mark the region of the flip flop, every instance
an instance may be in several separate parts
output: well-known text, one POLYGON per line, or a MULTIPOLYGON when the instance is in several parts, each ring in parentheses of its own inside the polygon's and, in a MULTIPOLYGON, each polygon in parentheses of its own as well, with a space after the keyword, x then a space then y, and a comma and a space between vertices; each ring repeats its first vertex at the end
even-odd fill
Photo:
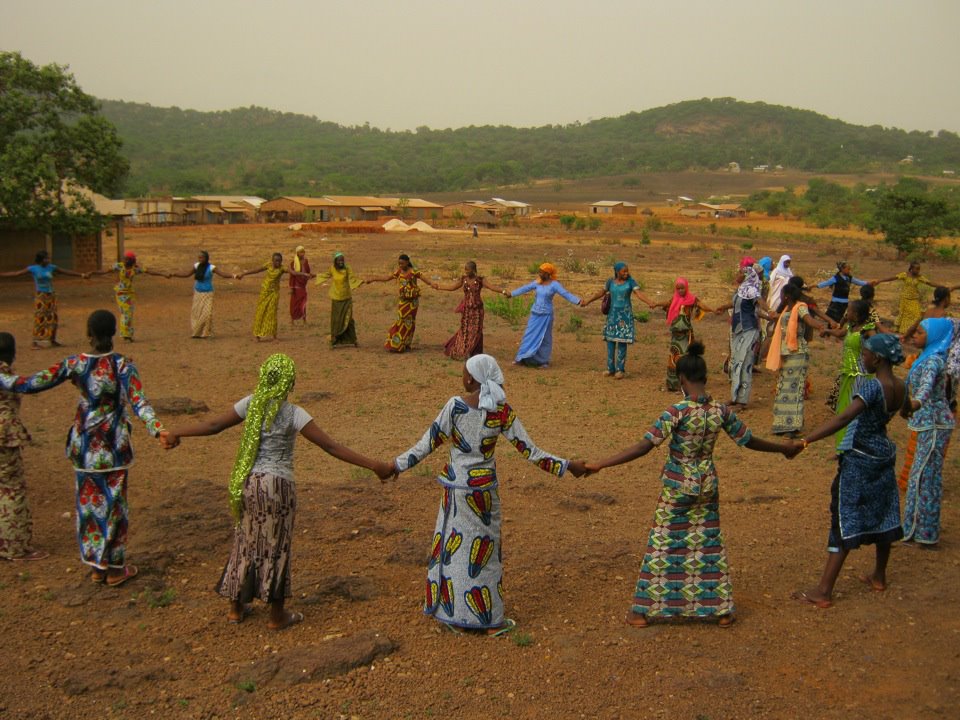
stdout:
POLYGON ((92 583, 96 585, 103 584, 106 578, 106 572, 95 569, 91 571, 89 576, 92 583))
POLYGON ((791 597, 796 600, 809 604, 821 609, 826 609, 832 607, 833 603, 829 600, 819 600, 809 597, 804 591, 799 591, 794 593, 793 593, 791 597))
POLYGON ((729 614, 718 617, 718 627, 723 628, 728 628, 735 624, 736 620, 736 616, 730 614, 729 614))
POLYGON ((505 618, 503 625, 496 629, 492 632, 488 632, 488 637, 500 637, 511 632, 515 629, 517 624, 513 619, 505 618))
POLYGON ((131 565, 126 565, 123 570, 123 574, 118 578, 111 579, 108 575, 105 581, 108 586, 115 587, 123 584, 127 581, 137 576, 138 572, 138 567, 131 565))
POLYGON ((460 628, 456 626, 443 622, 441 622, 441 628, 453 634, 458 635, 465 635, 466 633, 460 628))
POLYGON ((280 626, 273 626, 268 624, 268 628, 275 631, 282 631, 302 622, 305 619, 303 613, 299 612, 289 612, 287 615, 286 622, 280 626))
POLYGON ((635 613, 629 610, 625 617, 625 623, 631 627, 640 628, 646 628, 649 626, 649 622, 645 616, 640 614, 635 613))
POLYGON ((227 620, 228 624, 240 624, 248 617, 253 614, 253 606, 249 604, 245 604, 243 607, 241 616, 238 618, 233 618, 228 615, 228 619, 227 620))
POLYGON ((868 586, 873 592, 883 592, 886 590, 886 586, 878 586, 869 576, 865 575, 858 575, 858 579, 864 584, 868 586))
POLYGON ((33 561, 43 560, 50 556, 49 552, 37 550, 32 550, 22 556, 11 558, 11 560, 16 562, 33 561))

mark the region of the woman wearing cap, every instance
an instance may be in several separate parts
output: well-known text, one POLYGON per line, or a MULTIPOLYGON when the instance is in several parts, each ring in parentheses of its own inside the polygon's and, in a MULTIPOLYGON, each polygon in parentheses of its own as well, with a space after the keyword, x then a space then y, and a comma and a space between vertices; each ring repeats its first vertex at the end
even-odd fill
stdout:
POLYGON ((298 320, 302 320, 305 326, 307 321, 307 285, 310 277, 313 277, 310 268, 310 264, 306 257, 304 245, 297 245, 294 256, 290 264, 291 274, 290 272, 289 285, 291 290, 290 303, 290 311, 291 323, 295 325, 298 320))
POLYGON ((295 382, 296 368, 291 357, 278 353, 269 357, 260 367, 258 383, 254 392, 240 400, 229 410, 211 419, 161 433, 161 439, 167 449, 175 448, 183 437, 214 435, 243 422, 243 431, 228 489, 231 509, 236 523, 233 548, 216 590, 231 602, 227 617, 229 623, 241 623, 251 610, 249 603, 256 598, 270 605, 269 629, 282 630, 303 620, 303 614, 285 610, 285 600, 292 596, 291 573, 291 549, 297 500, 293 474, 293 449, 298 434, 338 459, 374 471, 383 480, 395 474, 391 463, 372 460, 335 441, 322 430, 305 410, 288 402, 287 397, 295 382))
POLYGON ((871 573, 859 577, 872 591, 881 592, 887 588, 886 569, 892 543, 903 537, 900 521, 899 497, 894 472, 897 447, 887 434, 887 425, 904 403, 906 396, 905 384, 893 374, 892 367, 903 362, 904 356, 896 335, 880 333, 863 340, 862 359, 865 370, 875 375, 862 378, 845 409, 800 440, 794 441, 796 448, 802 450, 812 443, 831 436, 846 428, 838 453, 838 469, 831 488, 830 517, 827 560, 818 586, 794 593, 794 598, 821 608, 831 607, 833 589, 849 551, 870 543, 876 546, 875 564, 871 573))
POLYGON ((119 336, 130 343, 134 340, 134 331, 133 318, 136 296, 133 283, 135 276, 139 274, 146 274, 170 278, 170 273, 159 272, 148 269, 138 263, 136 254, 128 250, 124 255, 123 260, 106 269, 89 273, 93 275, 101 275, 113 272, 118 273, 118 281, 114 288, 116 300, 119 312, 119 336))
POLYGON ((513 363, 538 367, 548 367, 551 359, 552 351, 552 333, 554 317, 553 297, 559 295, 572 304, 580 306, 584 304, 583 300, 568 291, 557 280, 557 269, 552 263, 542 263, 538 269, 538 279, 512 291, 504 290, 503 294, 508 297, 515 297, 535 290, 536 297, 530 311, 530 316, 516 356, 513 363))
POLYGON ((0 277, 14 277, 29 274, 33 277, 35 284, 35 310, 32 348, 36 349, 47 346, 61 346, 57 339, 58 323, 58 305, 52 282, 56 273, 79 277, 89 277, 84 274, 65 269, 51 263, 50 254, 45 250, 36 252, 35 263, 21 270, 0 273, 0 277))
POLYGON ((527 459, 546 472, 561 478, 568 469, 578 478, 583 472, 583 461, 569 461, 552 455, 535 446, 506 399, 503 387, 504 377, 495 359, 489 355, 479 353, 466 361, 462 375, 464 394, 451 397, 419 442, 396 458, 395 465, 399 473, 413 468, 446 440, 450 440, 449 458, 437 478, 442 488, 441 501, 434 532, 426 586, 424 612, 452 629, 463 628, 493 635, 508 631, 516 624, 504 615, 502 582, 501 512, 494 450, 501 434, 527 459))
POLYGON ((126 563, 125 549, 128 532, 128 504, 126 499, 128 472, 133 460, 127 404, 144 424, 151 435, 155 437, 164 429, 142 391, 142 386, 137 369, 131 360, 113 351, 113 339, 116 332, 116 318, 107 310, 96 310, 88 317, 87 331, 93 351, 70 356, 49 368, 30 376, 0 373, 0 389, 29 394, 45 392, 69 380, 80 393, 79 403, 67 437, 66 454, 75 469, 77 536, 82 562, 92 567, 91 578, 96 584, 120 585, 137 574, 137 568, 126 563))

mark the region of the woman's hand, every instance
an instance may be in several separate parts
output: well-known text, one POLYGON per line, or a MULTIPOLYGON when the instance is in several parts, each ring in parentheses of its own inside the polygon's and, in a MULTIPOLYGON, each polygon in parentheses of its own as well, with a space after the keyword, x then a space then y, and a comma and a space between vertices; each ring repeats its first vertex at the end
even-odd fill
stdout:
POLYGON ((180 440, 178 436, 171 432, 163 429, 159 434, 158 438, 162 446, 166 451, 174 448, 180 444, 180 440))
POLYGON ((375 472, 381 481, 386 482, 387 480, 396 479, 399 473, 393 461, 381 461, 376 464, 375 472))
POLYGON ((786 459, 791 460, 804 450, 805 446, 803 442, 798 440, 793 440, 783 444, 781 451, 786 459))
POLYGON ((584 460, 570 460, 568 463, 568 469, 574 476, 578 478, 589 474, 584 460))

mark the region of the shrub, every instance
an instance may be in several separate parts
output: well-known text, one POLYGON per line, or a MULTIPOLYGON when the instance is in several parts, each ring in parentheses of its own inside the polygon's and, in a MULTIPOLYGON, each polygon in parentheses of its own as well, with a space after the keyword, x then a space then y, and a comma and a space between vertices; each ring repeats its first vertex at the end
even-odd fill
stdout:
POLYGON ((586 229, 588 223, 586 218, 577 217, 575 221, 575 229, 579 231, 586 229))
POLYGON ((578 333, 583 326, 583 318, 577 314, 571 314, 568 318, 567 325, 563 328, 563 332, 578 333))
POLYGON ((601 218, 597 217, 591 217, 589 220, 589 229, 594 231, 599 230, 602 224, 601 218))
POLYGON ((635 320, 641 323, 645 323, 649 322, 650 318, 650 313, 647 311, 640 310, 642 311, 635 311, 634 316, 635 320))
POLYGON ((495 295, 485 298, 484 305, 486 311, 504 319, 514 327, 518 326, 521 321, 528 315, 532 301, 523 297, 512 298, 508 298, 501 295, 495 295))
POLYGON ((647 229, 643 229, 641 235, 641 245, 649 245, 651 241, 649 232, 647 229))
POLYGON ((574 215, 560 215, 559 220, 560 224, 566 229, 568 230, 572 229, 574 225, 577 221, 577 217, 574 215))

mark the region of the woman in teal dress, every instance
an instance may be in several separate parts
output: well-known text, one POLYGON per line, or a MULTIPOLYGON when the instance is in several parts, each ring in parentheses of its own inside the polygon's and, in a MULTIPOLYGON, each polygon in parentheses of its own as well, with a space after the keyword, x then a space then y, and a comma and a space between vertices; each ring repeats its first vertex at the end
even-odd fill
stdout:
MULTIPOLYGON (((870 304, 863 300, 858 300, 848 304, 845 317, 847 322, 845 327, 824 330, 823 335, 831 335, 835 337, 843 337, 843 350, 840 369, 827 403, 837 415, 842 414, 851 402, 857 386, 862 378, 871 377, 863 369, 860 359, 862 342, 874 334, 876 330, 875 325, 870 320, 870 304)), ((835 433, 835 440, 838 453, 846 431, 845 425, 835 433)))
POLYGON ((633 292, 650 307, 656 304, 640 291, 640 285, 631 277, 627 263, 618 262, 613 266, 614 276, 607 280, 603 290, 584 302, 584 306, 609 293, 610 297, 610 304, 603 335, 607 346, 607 370, 603 375, 624 378, 627 346, 635 341, 635 319, 631 299, 633 292))

